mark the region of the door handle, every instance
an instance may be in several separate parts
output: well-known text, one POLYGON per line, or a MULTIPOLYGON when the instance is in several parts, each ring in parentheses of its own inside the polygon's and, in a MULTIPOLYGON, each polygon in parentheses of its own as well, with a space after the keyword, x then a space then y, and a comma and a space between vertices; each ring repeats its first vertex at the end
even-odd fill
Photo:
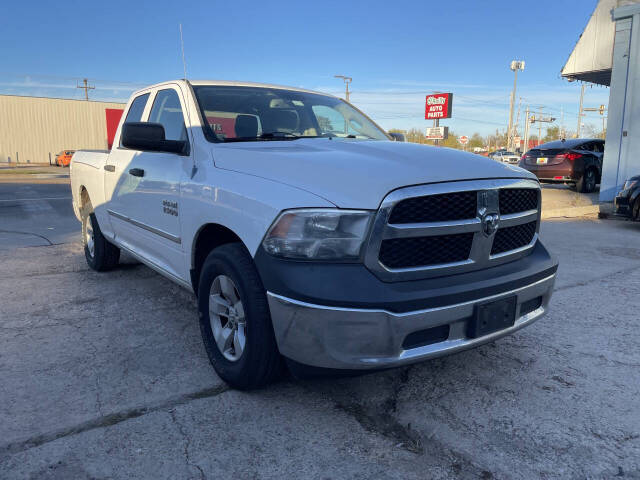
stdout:
POLYGON ((114 172, 115 170, 115 165, 104 165, 104 170, 110 172, 114 172))
POLYGON ((129 170, 129 174, 133 175, 131 176, 143 177, 144 175, 144 170, 142 169, 137 168, 133 168, 129 170))

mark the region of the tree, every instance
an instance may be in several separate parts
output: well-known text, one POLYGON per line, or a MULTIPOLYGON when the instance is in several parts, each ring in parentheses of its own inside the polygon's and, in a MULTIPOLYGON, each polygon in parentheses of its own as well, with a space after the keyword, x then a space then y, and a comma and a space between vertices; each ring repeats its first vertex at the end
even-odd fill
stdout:
POLYGON ((560 127, 553 125, 555 126, 551 126, 546 129, 546 135, 542 138, 543 143, 544 143, 560 139, 561 137, 560 131, 560 127))
POLYGON ((468 144, 468 148, 470 149, 477 148, 482 148, 485 146, 485 142, 482 136, 481 137, 479 133, 474 133, 470 139, 468 144))
POLYGON ((417 143, 423 144, 427 142, 424 132, 416 128, 412 128, 406 132, 401 133, 405 133, 405 137, 408 142, 417 143))

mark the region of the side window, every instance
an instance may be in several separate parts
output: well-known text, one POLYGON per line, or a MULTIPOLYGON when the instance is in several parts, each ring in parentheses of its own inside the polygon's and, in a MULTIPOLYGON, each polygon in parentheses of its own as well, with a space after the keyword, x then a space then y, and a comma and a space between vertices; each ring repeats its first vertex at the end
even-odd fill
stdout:
POLYGON ((578 149, 588 151, 597 151, 594 147, 594 143, 592 142, 587 142, 589 143, 585 143, 579 146, 578 149))
POLYGON ((177 92, 172 89, 165 89, 157 92, 148 121, 152 123, 159 123, 163 125, 165 132, 165 136, 167 140, 187 140, 187 134, 182 110, 177 92))
POLYGON ((135 98, 132 103, 130 107, 126 117, 125 122, 140 122, 148 99, 149 97, 149 93, 146 93, 135 98))

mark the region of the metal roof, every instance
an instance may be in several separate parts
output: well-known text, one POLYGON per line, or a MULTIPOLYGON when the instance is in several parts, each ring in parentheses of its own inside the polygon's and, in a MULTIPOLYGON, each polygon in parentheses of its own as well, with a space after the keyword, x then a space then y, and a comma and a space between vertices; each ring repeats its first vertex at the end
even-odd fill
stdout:
POLYGON ((610 84, 611 76, 615 30, 615 25, 610 12, 619 5, 620 0, 600 0, 597 5, 577 43, 561 71, 561 75, 571 81, 578 80, 607 86, 610 84))

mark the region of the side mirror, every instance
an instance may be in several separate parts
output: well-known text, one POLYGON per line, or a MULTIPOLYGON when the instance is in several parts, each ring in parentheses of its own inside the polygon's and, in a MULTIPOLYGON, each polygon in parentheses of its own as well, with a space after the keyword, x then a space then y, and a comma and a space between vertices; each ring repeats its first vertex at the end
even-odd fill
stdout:
POLYGON ((396 132, 391 132, 388 134, 392 137, 393 141, 404 142, 406 142, 405 134, 396 132))
POLYGON ((123 124, 121 136, 121 144, 126 148, 137 150, 146 151, 168 152, 179 154, 184 154, 186 149, 186 142, 178 140, 166 140, 165 133, 163 125, 158 123, 138 122, 129 122, 123 124))

